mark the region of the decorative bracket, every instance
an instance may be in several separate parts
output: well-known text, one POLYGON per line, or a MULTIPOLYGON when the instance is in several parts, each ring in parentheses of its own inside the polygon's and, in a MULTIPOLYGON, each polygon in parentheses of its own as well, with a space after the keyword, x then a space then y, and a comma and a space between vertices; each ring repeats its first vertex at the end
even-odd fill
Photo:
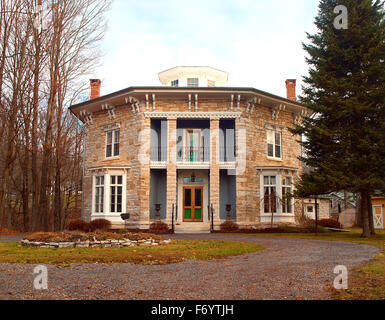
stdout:
POLYGON ((146 99, 146 112, 149 112, 149 94, 147 94, 145 95, 146 99))
POLYGON ((103 104, 102 106, 102 110, 107 110, 109 120, 113 120, 117 117, 116 116, 115 112, 116 108, 112 106, 107 104, 103 104))
POLYGON ((300 125, 302 121, 302 118, 310 116, 310 112, 309 112, 306 110, 301 110, 301 112, 299 113, 293 113, 294 124, 296 125, 300 125))
POLYGON ((198 112, 198 94, 195 94, 195 108, 194 112, 198 112))
POLYGON ((125 98, 126 104, 130 106, 134 114, 140 112, 140 106, 139 101, 135 98, 131 96, 125 98))
POLYGON ((93 123, 93 114, 85 110, 83 110, 79 113, 81 114, 79 115, 84 117, 84 121, 87 126, 92 125, 93 123))
POLYGON ((231 95, 230 112, 231 111, 233 111, 234 99, 234 94, 231 95))
POLYGON ((261 98, 257 98, 256 96, 256 98, 248 100, 247 104, 246 113, 251 113, 249 112, 253 113, 256 105, 259 104, 260 106, 261 102, 261 98))
POLYGON ((273 107, 271 108, 272 116, 272 120, 278 120, 279 115, 280 111, 284 111, 286 110, 286 106, 283 104, 278 105, 280 106, 273 107))

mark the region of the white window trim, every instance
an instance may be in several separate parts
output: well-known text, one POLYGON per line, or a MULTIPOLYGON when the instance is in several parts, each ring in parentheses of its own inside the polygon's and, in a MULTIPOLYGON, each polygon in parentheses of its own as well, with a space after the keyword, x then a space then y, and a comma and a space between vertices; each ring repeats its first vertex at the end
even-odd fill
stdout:
POLYGON ((187 78, 187 87, 199 87, 199 78, 187 78), (189 84, 189 80, 194 80, 194 81, 197 80, 196 83, 193 84, 195 85, 193 85, 189 84))
POLYGON ((120 217, 121 213, 126 213, 127 211, 127 175, 125 171, 121 170, 112 170, 107 173, 101 174, 97 174, 93 175, 92 180, 92 216, 97 216, 98 218, 107 217, 114 217, 112 216, 120 217), (110 182, 111 176, 122 175, 122 212, 117 214, 116 212, 112 213, 110 209, 110 205, 111 201, 110 196, 111 196, 110 191, 110 182), (96 177, 104 175, 104 202, 103 213, 99 213, 95 212, 95 199, 96 181, 96 177))
MULTIPOLYGON (((260 203, 262 204, 263 203, 264 195, 264 176, 276 176, 276 184, 277 196, 282 199, 282 178, 285 177, 291 177, 293 182, 295 178, 291 175, 281 173, 280 171, 263 170, 261 171, 260 172, 260 203)), ((280 202, 277 206, 277 212, 273 214, 275 218, 276 217, 293 217, 295 216, 294 199, 291 199, 292 203, 292 213, 283 213, 282 210, 282 205, 280 202)), ((260 216, 263 217, 271 217, 272 213, 265 213, 264 210, 264 206, 260 204, 260 216)), ((294 184, 291 189, 294 190, 294 184)))
POLYGON ((282 135, 282 131, 270 129, 267 129, 266 134, 266 148, 267 158, 271 160, 280 161, 282 161, 283 157, 282 135), (274 156, 269 156, 268 149, 269 142, 268 138, 269 132, 272 132, 273 134, 273 152, 274 156), (276 157, 275 154, 276 152, 275 133, 279 133, 280 135, 280 157, 276 157))
POLYGON ((104 153, 105 159, 111 160, 112 159, 118 159, 120 158, 121 150, 120 146, 121 142, 121 135, 120 128, 115 128, 105 131, 105 146, 104 153), (114 157, 115 142, 114 144, 115 138, 115 132, 118 131, 119 131, 119 155, 115 156, 114 157), (112 143, 111 156, 109 157, 107 157, 107 152, 108 134, 110 132, 112 132, 112 143))

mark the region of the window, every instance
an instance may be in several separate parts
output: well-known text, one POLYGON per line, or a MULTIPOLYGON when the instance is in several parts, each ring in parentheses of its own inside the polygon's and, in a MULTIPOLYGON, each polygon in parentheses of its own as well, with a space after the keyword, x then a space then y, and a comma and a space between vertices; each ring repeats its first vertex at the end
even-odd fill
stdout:
POLYGON ((95 213, 103 213, 104 211, 104 176, 96 176, 95 179, 95 204, 94 202, 95 208, 95 213))
POLYGON ((107 134, 106 154, 106 156, 107 158, 119 156, 119 152, 120 134, 120 130, 118 129, 119 130, 108 131, 107 134))
POLYGON ((283 204, 282 209, 282 213, 292 213, 292 200, 291 196, 292 188, 292 178, 290 177, 284 177, 282 180, 282 202, 283 204))
POLYGON ((281 133, 276 131, 270 131, 267 131, 267 139, 268 151, 268 155, 269 157, 281 159, 282 155, 281 148, 281 133))
POLYGON ((179 85, 179 80, 174 80, 172 81, 171 82, 171 86, 174 87, 178 87, 179 85))
POLYGON ((199 85, 199 79, 197 78, 188 78, 187 81, 187 86, 190 87, 198 87, 199 85))
POLYGON ((110 176, 110 212, 113 213, 122 213, 122 200, 123 180, 123 176, 119 175, 120 176, 110 176))
POLYGON ((208 87, 215 87, 215 81, 211 80, 208 80, 208 87))
POLYGON ((267 213, 276 213, 277 211, 277 196, 276 191, 277 193, 276 184, 276 176, 264 176, 264 212, 267 213))
POLYGON ((309 213, 313 213, 313 206, 307 206, 307 212, 309 213))

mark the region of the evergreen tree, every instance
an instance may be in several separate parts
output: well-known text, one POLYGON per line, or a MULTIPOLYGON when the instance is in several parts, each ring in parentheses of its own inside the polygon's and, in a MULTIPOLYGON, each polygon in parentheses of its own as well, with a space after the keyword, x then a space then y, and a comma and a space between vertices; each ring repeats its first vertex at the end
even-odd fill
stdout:
POLYGON ((304 77, 304 93, 300 100, 314 112, 312 116, 304 119, 303 123, 291 131, 304 137, 302 144, 305 155, 300 159, 308 166, 314 168, 312 172, 303 175, 296 186, 298 195, 322 194, 334 191, 345 190, 361 194, 363 235, 365 238, 370 235, 369 224, 370 198, 375 189, 384 189, 385 183, 385 21, 384 1, 375 0, 320 0, 319 13, 315 21, 318 31, 315 35, 307 34, 310 44, 302 45, 309 56, 305 59, 310 66, 308 77, 304 77), (336 29, 334 22, 338 15, 333 10, 339 5, 344 5, 348 11, 348 22, 347 29, 336 29))

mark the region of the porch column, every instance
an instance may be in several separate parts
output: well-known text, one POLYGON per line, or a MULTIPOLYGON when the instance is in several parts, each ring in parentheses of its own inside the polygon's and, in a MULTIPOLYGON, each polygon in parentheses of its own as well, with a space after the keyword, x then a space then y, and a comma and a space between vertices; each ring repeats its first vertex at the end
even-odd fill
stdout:
POLYGON ((220 220, 220 183, 219 160, 219 119, 211 119, 210 122, 210 205, 212 204, 214 208, 214 224, 216 229, 219 228, 220 220))
POLYGON ((174 119, 168 119, 168 138, 167 151, 168 155, 167 162, 167 199, 166 222, 171 224, 172 214, 172 206, 174 203, 174 211, 177 204, 177 178, 176 155, 177 129, 177 122, 176 118, 174 119))
POLYGON ((150 217, 150 168, 149 164, 150 154, 150 144, 151 136, 150 138, 151 118, 144 118, 142 125, 142 132, 140 138, 140 151, 138 155, 140 160, 139 168, 140 176, 140 182, 138 186, 139 192, 139 204, 140 220, 139 222, 142 227, 145 228, 149 225, 150 217))

